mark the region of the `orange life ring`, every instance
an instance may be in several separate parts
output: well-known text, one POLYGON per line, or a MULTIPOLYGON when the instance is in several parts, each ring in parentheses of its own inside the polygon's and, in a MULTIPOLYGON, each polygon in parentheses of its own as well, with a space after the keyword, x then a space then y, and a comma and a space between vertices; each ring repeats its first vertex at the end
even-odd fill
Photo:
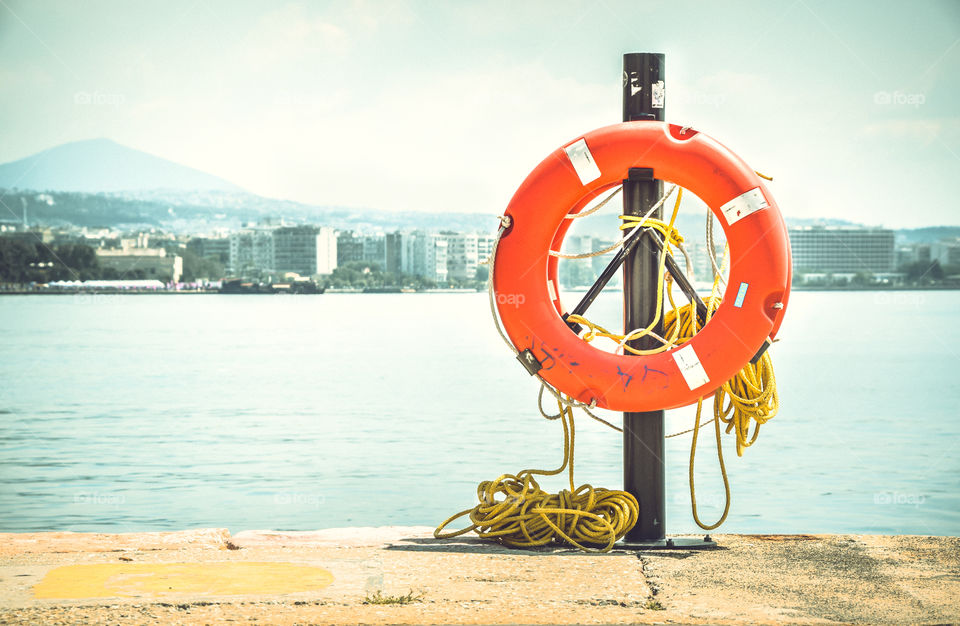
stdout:
POLYGON ((756 172, 719 142, 698 131, 662 122, 640 121, 613 125, 595 130, 554 151, 530 173, 515 194, 504 213, 511 219, 497 246, 493 267, 493 284, 498 312, 510 341, 519 351, 530 350, 536 359, 539 375, 555 388, 581 402, 619 411, 644 411, 685 406, 710 393, 735 375, 780 328, 790 291, 791 259, 787 229, 774 199, 756 172), (706 327, 684 344, 654 355, 619 355, 601 350, 580 339, 563 320, 557 280, 557 259, 547 251, 559 249, 571 221, 564 216, 580 211, 601 192, 622 183, 631 167, 653 168, 654 177, 687 188, 707 204, 719 220, 731 251, 728 292, 706 327))

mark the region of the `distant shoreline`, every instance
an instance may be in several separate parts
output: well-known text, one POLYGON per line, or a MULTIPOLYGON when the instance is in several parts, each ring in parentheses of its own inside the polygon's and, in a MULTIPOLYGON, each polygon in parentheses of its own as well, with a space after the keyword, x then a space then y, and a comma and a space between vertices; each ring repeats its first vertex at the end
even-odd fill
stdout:
POLYGON ((825 286, 795 286, 791 287, 791 291, 876 291, 880 292, 897 291, 950 291, 960 289, 960 285, 939 285, 935 286, 893 286, 889 287, 873 286, 845 286, 841 287, 825 286))
POLYGON ((298 294, 276 293, 226 293, 215 290, 89 290, 63 291, 44 291, 16 290, 6 291, 0 290, 0 296, 25 296, 34 295, 43 296, 100 295, 105 296, 128 295, 134 296, 173 295, 216 295, 231 296, 246 295, 265 296, 276 295, 280 296, 303 295, 350 295, 445 294, 484 293, 482 291, 463 289, 431 289, 427 290, 402 292, 365 292, 361 290, 329 290, 325 293, 304 293, 298 294))
MULTIPOLYGON (((217 290, 86 290, 64 291, 40 290, 0 290, 0 296, 22 296, 31 295, 54 296, 87 295, 220 295, 228 296, 247 295, 351 295, 418 294, 455 294, 474 293, 474 290, 453 288, 449 289, 435 288, 420 291, 384 292, 340 289, 328 290, 324 293, 310 294, 251 294, 224 293, 217 290)), ((793 286, 790 291, 837 292, 864 292, 931 291, 951 291, 960 290, 960 285, 941 285, 937 286, 894 286, 890 287, 872 286, 793 286)), ((573 293, 586 291, 587 287, 577 287, 565 290, 573 293)), ((615 288, 607 291, 622 293, 622 288, 615 288)), ((476 290, 476 293, 482 293, 486 290, 476 290)))

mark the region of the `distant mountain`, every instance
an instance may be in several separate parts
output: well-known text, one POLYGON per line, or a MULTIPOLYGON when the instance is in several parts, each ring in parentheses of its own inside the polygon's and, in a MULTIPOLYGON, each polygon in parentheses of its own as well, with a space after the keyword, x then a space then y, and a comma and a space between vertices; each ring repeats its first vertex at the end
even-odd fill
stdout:
MULTIPOLYGON (((0 222, 19 223, 26 219, 30 225, 109 227, 125 229, 156 228, 179 233, 208 233, 239 228, 242 224, 262 221, 321 224, 340 229, 364 231, 411 229, 494 232, 497 224, 496 216, 505 207, 496 207, 487 213, 431 212, 393 212, 361 207, 321 206, 257 196, 223 179, 104 139, 70 142, 0 166, 0 222)), ((591 235, 608 242, 618 237, 616 208, 610 208, 607 215, 576 221, 570 235, 591 235)), ((897 243, 928 242, 960 236, 960 226, 940 226, 897 231, 897 243)), ((705 210, 682 211, 675 224, 689 242, 705 241, 705 210)), ((852 222, 829 218, 786 218, 788 226, 826 225, 831 226, 859 226, 852 222)), ((721 241, 722 229, 717 225, 714 236, 721 241)))
POLYGON ((141 151, 126 147, 107 139, 94 139, 63 144, 19 160, 0 165, 0 188, 45 191, 103 193, 157 189, 184 191, 242 191, 240 187, 220 178, 141 151))

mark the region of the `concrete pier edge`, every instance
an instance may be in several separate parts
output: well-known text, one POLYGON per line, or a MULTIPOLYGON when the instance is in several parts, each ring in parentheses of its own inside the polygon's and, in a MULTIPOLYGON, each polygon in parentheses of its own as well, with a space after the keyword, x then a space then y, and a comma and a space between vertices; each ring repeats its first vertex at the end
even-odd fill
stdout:
POLYGON ((468 537, 444 541, 434 540, 431 527, 394 527, 346 528, 304 532, 246 531, 231 535, 225 528, 116 534, 55 532, 0 534, 0 623, 158 622, 199 623, 238 620, 272 623, 433 624, 658 623, 960 623, 960 537, 853 535, 712 535, 720 547, 714 550, 661 550, 588 554, 558 546, 523 552, 468 537), (291 592, 275 580, 271 591, 235 593, 246 572, 285 564, 298 571, 330 572, 311 588, 292 578, 291 592), (79 597, 38 597, 37 588, 55 596, 49 581, 76 570, 97 569, 106 583, 98 598, 88 583, 79 597), (218 587, 217 572, 230 570, 229 587, 218 587), (196 572, 189 586, 183 586, 182 573, 196 572), (141 584, 150 578, 164 586, 141 584))

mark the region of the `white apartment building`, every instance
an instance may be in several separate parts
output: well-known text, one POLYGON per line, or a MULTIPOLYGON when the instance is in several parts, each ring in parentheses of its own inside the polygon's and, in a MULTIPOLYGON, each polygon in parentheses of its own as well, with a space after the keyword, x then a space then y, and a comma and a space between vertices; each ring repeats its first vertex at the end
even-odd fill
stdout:
POLYGON ((862 272, 875 273, 890 272, 894 270, 894 230, 878 228, 806 226, 788 228, 794 270, 799 273, 819 272, 824 273, 862 272))
POLYGON ((446 236, 436 233, 431 233, 424 231, 400 232, 400 272, 423 277, 442 284, 448 280, 447 262, 448 258, 448 244, 446 236))
POLYGON ((443 235, 447 241, 447 279, 472 280, 476 278, 478 259, 478 235, 471 233, 448 233, 443 235))
POLYGON ((231 274, 240 275, 252 271, 272 270, 274 265, 274 245, 271 227, 249 227, 230 235, 230 248, 228 270, 231 274))
POLYGON ((230 235, 228 271, 236 276, 252 272, 293 272, 306 276, 332 273, 337 266, 337 234, 332 228, 307 225, 303 226, 265 226, 249 227, 230 235))
POLYGON ((274 269, 283 272, 294 272, 303 276, 310 276, 318 274, 330 274, 337 266, 337 240, 335 231, 331 228, 306 225, 281 227, 273 230, 274 250, 274 269))

